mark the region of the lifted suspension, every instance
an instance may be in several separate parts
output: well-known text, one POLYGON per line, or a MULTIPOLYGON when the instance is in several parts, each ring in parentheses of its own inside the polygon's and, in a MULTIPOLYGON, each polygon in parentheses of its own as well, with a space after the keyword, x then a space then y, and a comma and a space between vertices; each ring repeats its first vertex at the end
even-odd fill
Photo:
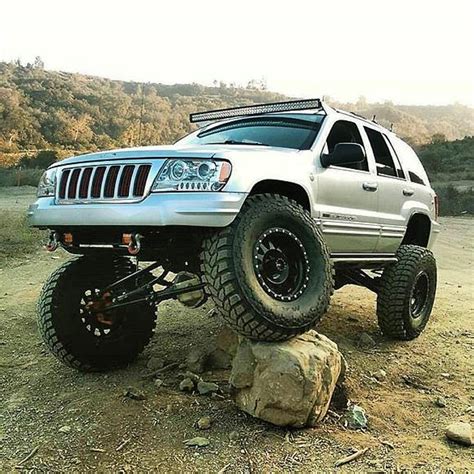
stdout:
POLYGON ((342 281, 340 282, 342 287, 344 283, 345 284, 353 284, 364 287, 378 294, 379 290, 379 276, 373 277, 367 274, 364 270, 357 268, 345 267, 338 270, 339 277, 342 281))
POLYGON ((171 273, 165 269, 159 276, 154 276, 151 280, 141 283, 139 278, 162 265, 156 262, 127 276, 113 283, 101 291, 99 296, 112 294, 111 303, 103 311, 105 312, 132 305, 145 302, 151 305, 155 305, 168 299, 177 299, 187 306, 198 307, 207 299, 204 290, 205 284, 201 282, 200 277, 184 272, 178 273, 172 282, 165 278, 171 273), (124 289, 120 290, 121 287, 131 283, 133 284, 133 289, 124 289), (165 288, 157 290, 153 286, 158 285, 165 288), (116 292, 119 288, 120 294, 114 296, 114 289, 116 292))

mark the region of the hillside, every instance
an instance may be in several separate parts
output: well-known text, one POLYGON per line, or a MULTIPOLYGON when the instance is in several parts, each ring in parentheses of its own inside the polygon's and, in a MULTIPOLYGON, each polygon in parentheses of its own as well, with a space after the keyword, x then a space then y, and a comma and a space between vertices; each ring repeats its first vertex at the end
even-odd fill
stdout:
MULTIPOLYGON (((252 81, 246 88, 236 87, 222 83, 213 88, 195 84, 180 84, 172 85, 126 82, 68 73, 43 70, 42 64, 23 66, 19 64, 0 62, 0 165, 14 165, 25 155, 34 155, 38 150, 55 149, 61 157, 71 152, 89 151, 114 147, 169 143, 192 130, 187 116, 192 111, 286 99, 281 95, 264 90, 264 86, 252 81)), ((342 108, 360 113, 368 118, 376 114, 379 122, 386 125, 393 123, 397 133, 415 145, 430 143, 432 135, 442 135, 449 140, 460 139, 468 135, 474 135, 474 118, 472 109, 461 105, 439 106, 396 106, 390 103, 368 104, 363 98, 354 104, 342 104, 328 99, 330 103, 342 108)))
POLYGON ((467 137, 463 139, 449 142, 435 136, 432 143, 420 147, 416 150, 430 178, 431 183, 440 198, 440 209, 442 215, 474 214, 474 137, 467 137))
POLYGON ((441 140, 434 136, 432 143, 418 147, 418 153, 432 182, 466 180, 474 180, 474 137, 470 136, 461 140, 449 141, 441 140))
POLYGON ((159 84, 145 84, 117 81, 69 73, 47 71, 37 67, 26 67, 0 62, 0 154, 0 164, 12 164, 27 152, 43 149, 86 151, 116 147, 170 143, 194 129, 188 118, 190 113, 196 110, 231 106, 284 99, 281 95, 254 88, 243 89, 224 86, 216 87, 205 87, 198 84, 169 85, 159 84))

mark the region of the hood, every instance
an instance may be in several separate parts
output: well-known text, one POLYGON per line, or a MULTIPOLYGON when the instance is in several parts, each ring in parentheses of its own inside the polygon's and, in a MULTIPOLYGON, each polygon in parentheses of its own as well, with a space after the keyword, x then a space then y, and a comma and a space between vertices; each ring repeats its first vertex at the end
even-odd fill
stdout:
POLYGON ((220 145, 201 145, 197 146, 173 145, 151 146, 119 149, 101 152, 89 153, 68 158, 52 165, 54 167, 66 165, 115 160, 131 160, 179 158, 224 158, 232 160, 232 156, 253 155, 257 154, 265 156, 279 154, 298 153, 298 150, 269 147, 245 145, 220 145))

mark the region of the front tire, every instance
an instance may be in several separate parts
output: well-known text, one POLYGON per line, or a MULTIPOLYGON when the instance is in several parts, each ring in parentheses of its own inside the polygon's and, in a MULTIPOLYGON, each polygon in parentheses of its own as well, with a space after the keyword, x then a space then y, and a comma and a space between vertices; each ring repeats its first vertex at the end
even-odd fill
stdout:
POLYGON ((96 257, 81 257, 66 262, 53 273, 44 286, 38 304, 38 319, 40 332, 45 343, 59 360, 70 367, 83 371, 101 371, 126 365, 135 359, 152 337, 155 326, 156 310, 147 304, 138 304, 116 310, 112 313, 101 313, 89 311, 90 305, 98 291, 104 289, 110 284, 132 273, 134 269, 131 261, 125 258, 107 259, 100 259, 96 257))
POLYGON ((333 287, 332 267, 328 250, 314 221, 308 212, 294 201, 279 195, 266 194, 250 196, 235 221, 228 227, 205 239, 202 257, 202 270, 205 281, 218 310, 233 330, 250 339, 269 341, 285 340, 311 329, 327 310, 333 287))
POLYGON ((419 336, 424 329, 429 319, 435 299, 437 276, 436 262, 432 252, 425 248, 414 245, 404 245, 399 248, 396 255, 399 260, 385 269, 380 280, 380 287, 377 302, 377 314, 379 326, 385 336, 393 339, 404 340, 410 340, 419 336))

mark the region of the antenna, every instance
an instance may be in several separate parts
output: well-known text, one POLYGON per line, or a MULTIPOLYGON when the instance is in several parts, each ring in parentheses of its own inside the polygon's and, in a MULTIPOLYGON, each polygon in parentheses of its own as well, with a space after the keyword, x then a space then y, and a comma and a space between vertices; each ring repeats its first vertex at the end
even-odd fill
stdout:
POLYGON ((390 125, 390 129, 389 127, 390 132, 393 132, 394 127, 394 123, 392 122, 390 125))
POLYGON ((376 114, 374 114, 372 118, 372 122, 377 123, 376 118, 376 114))

